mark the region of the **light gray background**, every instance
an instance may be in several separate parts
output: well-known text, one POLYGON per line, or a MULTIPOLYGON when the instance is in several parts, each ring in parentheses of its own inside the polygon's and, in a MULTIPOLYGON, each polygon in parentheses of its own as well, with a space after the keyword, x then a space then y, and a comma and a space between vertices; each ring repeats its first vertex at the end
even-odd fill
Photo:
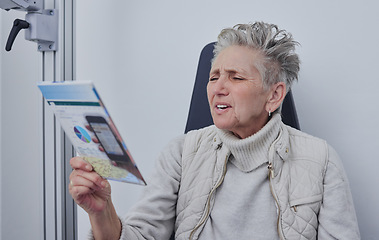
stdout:
MULTIPOLYGON (((378 166, 376 150, 379 146, 378 113, 375 102, 379 85, 377 70, 379 66, 379 35, 378 31, 379 5, 376 1, 304 1, 300 0, 280 1, 201 1, 127 1, 106 7, 88 0, 77 1, 77 79, 94 79, 102 96, 143 174, 148 176, 158 153, 170 139, 184 131, 199 54, 203 46, 215 40, 221 29, 239 23, 261 20, 277 24, 282 28, 289 30, 301 44, 298 50, 302 61, 299 83, 294 86, 294 95, 302 130, 306 132, 325 139, 338 151, 344 163, 351 185, 363 239, 372 239, 379 234, 377 227, 379 223, 379 192, 378 188, 379 178, 375 170, 378 166)), ((113 183, 113 199, 120 214, 124 214, 136 200, 141 187, 124 184, 113 183)), ((80 215, 81 231, 87 228, 87 216, 80 215)))
MULTIPOLYGON (((291 0, 251 1, 233 0, 155 1, 151 0, 107 1, 106 7, 103 1, 79 0, 77 4, 77 79, 94 81, 103 99, 144 176, 149 177, 158 153, 168 141, 184 131, 199 55, 203 46, 215 40, 220 30, 235 24, 259 20, 278 24, 282 28, 289 30, 301 44, 298 51, 302 61, 299 83, 295 84, 293 91, 302 130, 327 140, 340 154, 350 181, 360 227, 362 239, 376 239, 379 234, 379 202, 377 149, 379 148, 378 127, 379 114, 376 106, 379 84, 377 70, 379 66, 379 31, 379 4, 375 1, 313 1, 291 0)), ((40 63, 35 44, 26 42, 21 38, 17 39, 12 53, 4 53, 5 40, 15 15, 23 18, 23 14, 0 11, 1 46, 0 71, 1 82, 0 145, 1 154, 0 171, 1 216, 0 223, 1 239, 18 239, 23 235, 35 240, 41 236, 39 224, 41 205, 40 167, 33 164, 40 157, 39 142, 34 141, 40 130, 38 106, 39 94, 34 83, 40 79, 40 63)), ((119 214, 123 215, 136 202, 143 187, 129 184, 112 182, 114 202, 119 214)), ((89 226, 88 217, 79 210, 79 239, 85 239, 89 226)))
POLYGON ((41 96, 35 83, 41 79, 42 66, 40 54, 35 43, 24 40, 24 32, 21 32, 15 41, 11 52, 5 52, 5 44, 15 18, 25 19, 25 13, 17 11, 6 12, 0 9, 0 52, 0 100, 1 106, 0 119, 0 141, 1 145, 0 170, 0 191, 1 201, 0 216, 1 220, 0 233, 0 240, 15 239, 43 239, 43 226, 42 221, 43 217, 43 198, 42 175, 40 138, 42 133, 41 126, 42 115, 40 111, 41 96))

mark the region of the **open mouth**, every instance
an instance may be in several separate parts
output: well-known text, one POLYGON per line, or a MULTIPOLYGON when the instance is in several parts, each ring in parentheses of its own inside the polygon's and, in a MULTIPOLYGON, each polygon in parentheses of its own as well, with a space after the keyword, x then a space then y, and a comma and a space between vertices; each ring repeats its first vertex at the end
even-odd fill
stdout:
POLYGON ((220 110, 224 110, 224 109, 228 108, 228 105, 224 105, 220 104, 221 105, 216 105, 216 108, 220 110))

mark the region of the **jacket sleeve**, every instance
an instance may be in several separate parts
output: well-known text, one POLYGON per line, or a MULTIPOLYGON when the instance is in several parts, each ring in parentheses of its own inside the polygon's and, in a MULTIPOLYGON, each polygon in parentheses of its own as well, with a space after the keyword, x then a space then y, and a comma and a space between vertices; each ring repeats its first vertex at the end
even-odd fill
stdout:
POLYGON ((156 163, 155 169, 153 174, 147 182, 147 184, 138 203, 130 210, 125 219, 121 219, 122 227, 121 240, 140 239, 169 239, 174 229, 176 210, 177 195, 179 188, 181 176, 181 159, 185 135, 171 141, 161 154, 156 163))
POLYGON ((343 240, 351 239, 353 240, 360 239, 360 235, 352 197, 350 190, 348 181, 341 161, 335 150, 329 146, 328 153, 329 160, 327 166, 324 179, 324 195, 318 218, 319 223, 318 232, 318 240, 335 239, 345 239, 343 240))

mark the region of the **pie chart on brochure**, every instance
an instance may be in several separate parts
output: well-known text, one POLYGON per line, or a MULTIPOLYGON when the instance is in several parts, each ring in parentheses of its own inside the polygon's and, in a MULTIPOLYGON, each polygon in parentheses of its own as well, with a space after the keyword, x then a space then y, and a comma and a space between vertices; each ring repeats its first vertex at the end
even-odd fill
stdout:
POLYGON ((79 126, 75 126, 74 129, 74 131, 76 135, 80 140, 84 142, 89 143, 91 142, 91 137, 85 129, 79 126))

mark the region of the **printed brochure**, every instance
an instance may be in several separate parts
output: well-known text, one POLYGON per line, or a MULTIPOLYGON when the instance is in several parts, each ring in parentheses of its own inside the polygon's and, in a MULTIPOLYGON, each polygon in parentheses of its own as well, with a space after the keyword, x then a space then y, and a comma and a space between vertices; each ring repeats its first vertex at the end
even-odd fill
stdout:
POLYGON ((52 109, 54 113, 78 154, 91 164, 96 172, 103 177, 111 180, 146 185, 146 183, 136 165, 131 155, 102 101, 92 82, 74 81, 67 81, 63 82, 39 82, 38 86, 47 102, 52 109))

